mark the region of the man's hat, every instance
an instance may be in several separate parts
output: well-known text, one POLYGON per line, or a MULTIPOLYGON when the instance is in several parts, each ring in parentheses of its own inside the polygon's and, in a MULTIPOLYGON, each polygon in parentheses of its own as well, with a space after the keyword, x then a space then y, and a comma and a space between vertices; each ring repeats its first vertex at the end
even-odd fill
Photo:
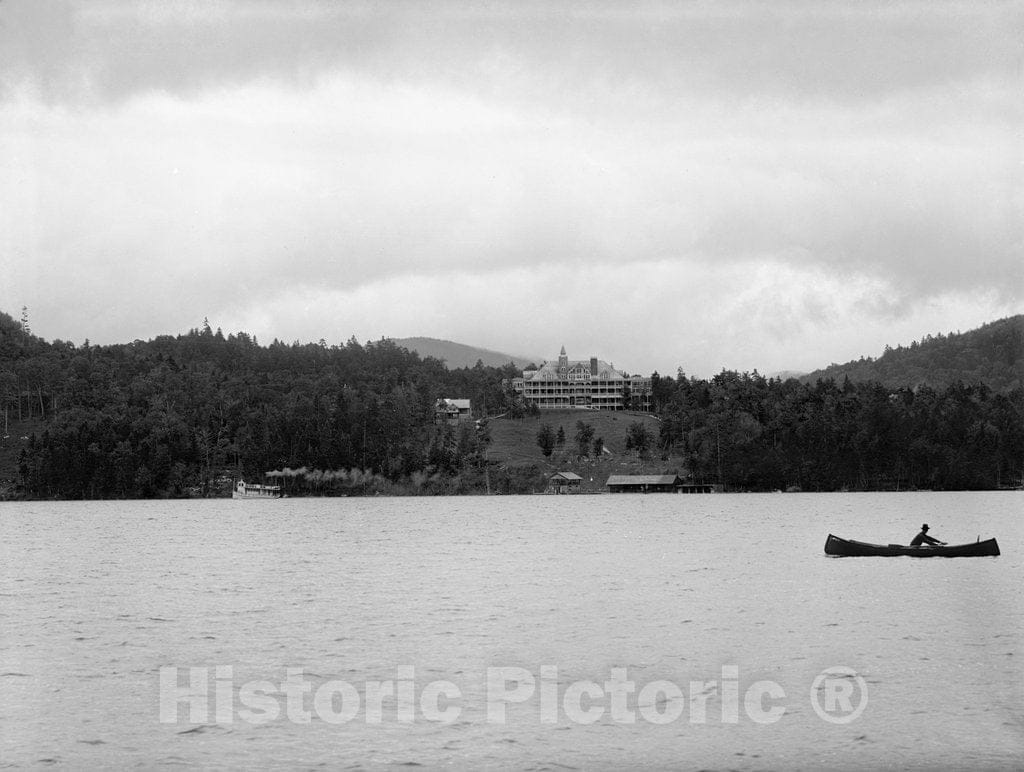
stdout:
POLYGON ((921 528, 922 528, 922 531, 926 531, 930 529, 929 528, 928 524, 923 524, 921 528))

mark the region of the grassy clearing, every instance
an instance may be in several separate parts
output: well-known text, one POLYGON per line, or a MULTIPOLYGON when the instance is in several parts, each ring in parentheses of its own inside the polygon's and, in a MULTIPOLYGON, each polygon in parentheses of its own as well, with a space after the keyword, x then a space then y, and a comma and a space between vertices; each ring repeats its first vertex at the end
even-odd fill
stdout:
POLYGON ((659 421, 649 414, 624 412, 567 410, 563 411, 545 411, 539 416, 516 419, 492 419, 489 424, 492 440, 487 456, 490 461, 506 467, 534 465, 548 473, 559 471, 573 471, 582 477, 584 491, 604 491, 607 477, 612 474, 652 474, 683 471, 683 459, 674 457, 663 459, 656 450, 645 460, 638 459, 635 454, 626 450, 626 435, 631 423, 639 421, 645 425, 654 438, 658 437, 659 421), (574 439, 577 420, 595 427, 594 438, 602 438, 609 453, 604 453, 600 459, 577 457, 574 439), (544 457, 536 441, 541 424, 550 424, 556 433, 561 425, 565 432, 566 444, 555 450, 550 459, 544 457))
POLYGON ((649 414, 623 412, 567 410, 563 411, 545 411, 539 416, 516 419, 494 419, 490 423, 492 442, 489 457, 494 460, 504 460, 512 464, 520 460, 532 463, 540 463, 545 460, 536 441, 537 434, 542 424, 550 424, 556 433, 560 426, 564 429, 566 440, 566 450, 574 450, 573 438, 576 432, 576 422, 581 421, 594 427, 594 438, 603 438, 605 446, 615 455, 624 454, 628 427, 633 422, 643 422, 653 436, 657 438, 660 422, 649 414))

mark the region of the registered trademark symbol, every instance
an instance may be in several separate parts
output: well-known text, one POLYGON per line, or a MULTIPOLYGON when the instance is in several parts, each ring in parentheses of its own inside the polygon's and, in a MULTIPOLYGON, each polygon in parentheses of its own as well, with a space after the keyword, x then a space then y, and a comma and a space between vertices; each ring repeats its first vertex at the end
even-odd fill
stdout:
POLYGON ((834 666, 824 670, 814 679, 810 691, 811 704, 818 716, 827 722, 837 724, 847 724, 858 718, 867 706, 868 698, 867 682, 854 670, 843 666, 834 666))

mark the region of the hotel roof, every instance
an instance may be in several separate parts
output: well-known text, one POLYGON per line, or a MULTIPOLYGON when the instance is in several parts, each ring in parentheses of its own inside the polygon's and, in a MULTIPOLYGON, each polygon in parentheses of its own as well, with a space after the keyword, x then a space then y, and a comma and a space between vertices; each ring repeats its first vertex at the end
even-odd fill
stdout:
MULTIPOLYGON (((556 381, 563 380, 563 376, 559 372, 559 364, 557 360, 546 362, 535 371, 524 371, 524 379, 536 381, 556 381)), ((625 380, 623 372, 617 370, 610 364, 602 360, 597 361, 597 376, 591 376, 604 380, 625 380)), ((576 367, 581 367, 590 373, 591 364, 589 360, 569 360, 567 364, 567 372, 576 367)))

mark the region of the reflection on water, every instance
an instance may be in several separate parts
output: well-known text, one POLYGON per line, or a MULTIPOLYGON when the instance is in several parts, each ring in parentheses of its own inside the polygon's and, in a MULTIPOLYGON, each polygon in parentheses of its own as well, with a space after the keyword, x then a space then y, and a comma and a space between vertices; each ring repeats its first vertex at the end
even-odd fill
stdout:
POLYGON ((0 690, 0 765, 163 765, 380 767, 398 765, 535 769, 641 767, 731 769, 900 767, 1014 768, 1024 754, 1021 575, 1024 534, 1019 493, 991 494, 895 494, 517 497, 3 504, 0 508, 0 690), (821 550, 827 533, 874 542, 908 541, 925 520, 939 539, 953 543, 996 535, 1004 554, 1000 558, 921 560, 902 558, 829 559, 821 550), (859 717, 847 724, 829 723, 815 712, 811 689, 821 671, 840 665, 865 683, 869 700, 859 717), (309 723, 290 721, 281 696, 276 719, 256 724, 241 718, 250 681, 285 682, 291 671, 306 683, 309 723), (208 674, 209 724, 189 724, 187 700, 178 705, 178 722, 160 723, 160 668, 178 668, 178 686, 186 688, 190 666, 208 674), (505 723, 487 720, 488 669, 519 668, 535 681, 529 700, 508 703, 505 723), (334 681, 354 686, 360 711, 344 724, 328 720, 344 705, 344 690, 326 713, 312 710, 313 693, 334 681), (458 689, 450 722, 429 721, 418 704, 425 687, 440 680, 458 689), (753 721, 742 696, 756 682, 776 683, 785 694, 756 704, 785 709, 771 724, 753 721), (378 721, 368 709, 373 690, 386 682, 413 692, 413 721, 400 718, 397 697, 384 696, 378 721), (623 673, 636 687, 627 699, 634 723, 616 719, 607 685, 623 673), (229 720, 216 721, 216 682, 225 685, 229 720), (594 724, 577 721, 571 705, 603 709, 594 724), (678 686, 683 697, 642 689, 660 680, 678 686), (580 698, 573 685, 587 680, 601 690, 580 698), (729 694, 739 694, 733 723, 729 694), (654 711, 677 718, 656 724, 654 711))

